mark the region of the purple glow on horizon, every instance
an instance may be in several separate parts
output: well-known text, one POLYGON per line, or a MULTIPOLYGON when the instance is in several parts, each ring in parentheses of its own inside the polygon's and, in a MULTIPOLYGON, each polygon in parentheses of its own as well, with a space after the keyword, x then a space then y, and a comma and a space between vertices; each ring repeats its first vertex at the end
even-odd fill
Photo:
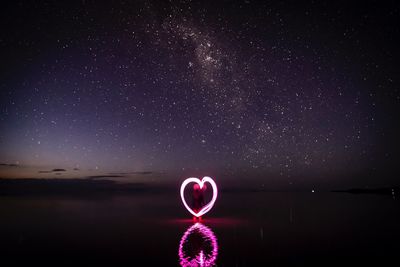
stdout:
POLYGON ((205 176, 202 180, 198 180, 200 179, 194 177, 188 178, 183 182, 180 189, 180 193, 182 201, 187 210, 193 215, 197 217, 199 217, 205 214, 209 211, 210 211, 214 204, 217 198, 218 192, 217 186, 211 177, 205 176), (209 182, 211 185, 213 189, 213 196, 211 201, 197 212, 193 211, 193 209, 189 207, 185 199, 184 195, 184 191, 187 185, 193 182, 200 186, 200 190, 204 186, 205 182, 209 182))
POLYGON ((214 234, 211 229, 204 225, 200 223, 196 223, 189 228, 184 234, 181 239, 179 246, 179 253, 180 263, 182 267, 209 267, 215 265, 216 260, 218 255, 218 247, 217 240, 214 234), (210 254, 204 251, 205 247, 201 247, 199 252, 192 256, 186 254, 184 249, 185 245, 189 243, 188 238, 193 234, 200 234, 203 238, 202 240, 210 245, 211 249, 210 254))

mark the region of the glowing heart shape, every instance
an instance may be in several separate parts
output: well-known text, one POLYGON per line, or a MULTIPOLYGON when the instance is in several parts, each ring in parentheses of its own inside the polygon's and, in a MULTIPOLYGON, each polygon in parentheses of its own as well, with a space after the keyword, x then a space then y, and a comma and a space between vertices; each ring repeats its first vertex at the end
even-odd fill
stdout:
POLYGON ((217 198, 218 192, 217 187, 215 183, 211 177, 206 176, 201 180, 199 179, 194 177, 188 178, 183 182, 180 189, 180 193, 182 201, 187 210, 193 215, 197 217, 199 217, 205 214, 209 211, 210 211, 214 204, 217 198), (210 183, 213 189, 213 195, 211 201, 199 210, 197 213, 190 208, 187 203, 184 196, 184 192, 185 188, 188 184, 192 182, 198 184, 201 190, 206 182, 210 183))

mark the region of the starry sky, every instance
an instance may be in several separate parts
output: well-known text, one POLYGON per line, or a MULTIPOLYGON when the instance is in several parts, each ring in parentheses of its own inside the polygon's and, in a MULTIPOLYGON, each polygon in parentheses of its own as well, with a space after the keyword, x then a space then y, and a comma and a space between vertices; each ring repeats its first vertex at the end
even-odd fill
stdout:
POLYGON ((12 1, 1 8, 0 61, 0 177, 49 177, 55 173, 54 168, 64 168, 63 177, 119 173, 158 173, 160 177, 209 174, 267 183, 277 181, 283 184, 319 183, 378 184, 394 184, 398 175, 400 94, 399 87, 399 5, 394 1, 367 1, 360 4, 343 1, 314 1, 290 3, 263 1, 74 1, 12 1))

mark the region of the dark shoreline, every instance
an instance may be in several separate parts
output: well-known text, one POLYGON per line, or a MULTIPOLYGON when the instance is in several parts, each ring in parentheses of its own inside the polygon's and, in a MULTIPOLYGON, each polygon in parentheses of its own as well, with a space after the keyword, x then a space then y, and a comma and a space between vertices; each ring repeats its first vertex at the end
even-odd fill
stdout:
POLYGON ((31 178, 9 179, 0 178, 0 196, 25 196, 29 195, 62 196, 68 195, 77 196, 97 196, 113 194, 126 194, 144 192, 150 189, 143 183, 130 183, 122 184, 111 180, 103 179, 51 179, 41 178, 35 179, 31 178))
POLYGON ((369 194, 388 195, 394 195, 399 192, 400 192, 400 188, 396 186, 397 187, 393 187, 375 188, 368 188, 364 189, 360 188, 353 188, 345 190, 333 190, 330 192, 341 193, 362 194, 369 194))

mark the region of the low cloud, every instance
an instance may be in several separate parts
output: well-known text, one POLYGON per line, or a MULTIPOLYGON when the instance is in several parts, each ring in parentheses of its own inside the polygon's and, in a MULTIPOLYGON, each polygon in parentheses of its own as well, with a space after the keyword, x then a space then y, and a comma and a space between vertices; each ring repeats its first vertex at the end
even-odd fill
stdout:
POLYGON ((54 173, 58 174, 58 172, 65 172, 68 170, 60 168, 56 168, 51 170, 46 170, 38 171, 38 173, 54 173))
POLYGON ((18 167, 21 165, 17 164, 12 164, 4 163, 0 163, 0 166, 9 167, 18 167))

